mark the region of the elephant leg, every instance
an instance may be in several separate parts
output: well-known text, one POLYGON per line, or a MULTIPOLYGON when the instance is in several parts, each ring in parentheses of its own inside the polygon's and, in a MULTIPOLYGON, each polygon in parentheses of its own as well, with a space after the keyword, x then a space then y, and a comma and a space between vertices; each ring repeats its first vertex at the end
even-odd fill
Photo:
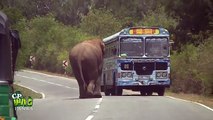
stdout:
POLYGON ((73 74, 74 72, 75 77, 77 80, 79 87, 79 94, 80 94, 79 98, 86 98, 87 97, 86 93, 87 89, 87 86, 84 80, 84 79, 81 66, 82 65, 78 64, 77 60, 73 60, 71 63, 73 70, 73 74))
POLYGON ((99 76, 98 81, 97 79, 95 83, 94 96, 96 98, 101 98, 102 97, 101 92, 100 85, 101 87, 101 83, 100 79, 101 81, 101 76, 99 76))
POLYGON ((88 97, 93 97, 94 93, 95 85, 95 80, 90 80, 90 81, 87 87, 87 91, 88 97))
MULTIPOLYGON (((80 94, 79 98, 86 98, 87 97, 86 90, 87 87, 85 83, 78 82, 79 88, 79 94, 80 94)), ((79 80, 78 79, 78 81, 79 81, 79 80)))
POLYGON ((101 98, 102 97, 101 92, 101 80, 102 70, 103 64, 102 62, 99 66, 98 71, 98 78, 95 82, 94 96, 97 98, 101 98))

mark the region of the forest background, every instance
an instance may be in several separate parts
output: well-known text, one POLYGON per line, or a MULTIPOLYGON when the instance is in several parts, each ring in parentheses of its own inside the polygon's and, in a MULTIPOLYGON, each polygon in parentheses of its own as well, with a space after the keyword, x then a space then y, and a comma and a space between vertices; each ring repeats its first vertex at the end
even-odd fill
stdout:
MULTIPOLYGON (((59 73, 63 73, 64 69, 62 65, 62 60, 68 60, 68 52, 74 45, 81 41, 93 38, 103 38, 113 34, 130 25, 137 26, 160 26, 168 29, 174 42, 171 58, 172 73, 171 71, 172 86, 170 89, 174 92, 179 92, 200 94, 213 96, 213 4, 212 0, 145 0, 62 0, 0 0, 0 9, 8 15, 12 29, 17 29, 20 34, 22 45, 20 53, 18 57, 17 68, 21 68, 30 67, 29 57, 34 55, 36 59, 33 68, 39 70, 44 70, 59 73)), ((68 74, 72 74, 70 65, 66 70, 68 74)))

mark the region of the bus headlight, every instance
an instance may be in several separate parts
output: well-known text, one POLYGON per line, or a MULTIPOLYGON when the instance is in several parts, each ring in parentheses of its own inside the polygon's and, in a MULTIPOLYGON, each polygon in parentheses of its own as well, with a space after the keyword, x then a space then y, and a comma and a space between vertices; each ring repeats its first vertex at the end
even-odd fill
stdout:
POLYGON ((167 78, 167 72, 163 72, 162 75, 163 78, 167 78))
POLYGON ((162 73, 160 72, 156 72, 156 77, 158 78, 162 76, 162 73))
POLYGON ((133 76, 132 72, 122 72, 121 75, 122 78, 132 78, 133 76))
POLYGON ((127 74, 126 72, 122 72, 121 75, 122 78, 124 78, 128 75, 127 74))
POLYGON ((134 75, 130 72, 128 72, 127 75, 127 77, 132 78, 133 76, 134 75))
POLYGON ((168 77, 168 73, 166 72, 156 72, 156 79, 164 79, 168 77))

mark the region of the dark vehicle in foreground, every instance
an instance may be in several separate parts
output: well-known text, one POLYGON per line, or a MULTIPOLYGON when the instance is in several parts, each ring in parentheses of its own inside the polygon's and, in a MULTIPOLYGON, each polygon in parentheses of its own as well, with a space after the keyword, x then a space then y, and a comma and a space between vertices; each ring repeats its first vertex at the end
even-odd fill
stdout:
POLYGON ((9 27, 7 16, 2 12, 0 10, 0 120, 15 120, 17 119, 16 112, 14 108, 14 106, 12 98, 13 88, 12 86, 14 77, 15 65, 18 52, 18 50, 21 46, 19 36, 18 31, 14 30, 10 30, 9 27))

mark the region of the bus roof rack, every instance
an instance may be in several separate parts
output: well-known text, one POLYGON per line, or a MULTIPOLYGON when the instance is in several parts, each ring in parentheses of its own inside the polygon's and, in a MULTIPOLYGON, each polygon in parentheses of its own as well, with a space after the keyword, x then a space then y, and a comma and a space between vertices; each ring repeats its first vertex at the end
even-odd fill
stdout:
POLYGON ((108 37, 103 39, 103 42, 106 42, 114 38, 115 38, 120 35, 120 33, 124 30, 121 30, 121 31, 114 34, 108 37))
POLYGON ((144 29, 148 28, 146 29, 159 29, 161 31, 160 35, 165 35, 169 34, 168 30, 162 27, 153 26, 149 27, 151 26, 135 26, 133 27, 127 27, 116 33, 110 36, 103 39, 103 42, 107 42, 119 36, 120 35, 128 35, 129 30, 132 29, 139 29, 137 28, 141 29, 140 28, 144 29))

